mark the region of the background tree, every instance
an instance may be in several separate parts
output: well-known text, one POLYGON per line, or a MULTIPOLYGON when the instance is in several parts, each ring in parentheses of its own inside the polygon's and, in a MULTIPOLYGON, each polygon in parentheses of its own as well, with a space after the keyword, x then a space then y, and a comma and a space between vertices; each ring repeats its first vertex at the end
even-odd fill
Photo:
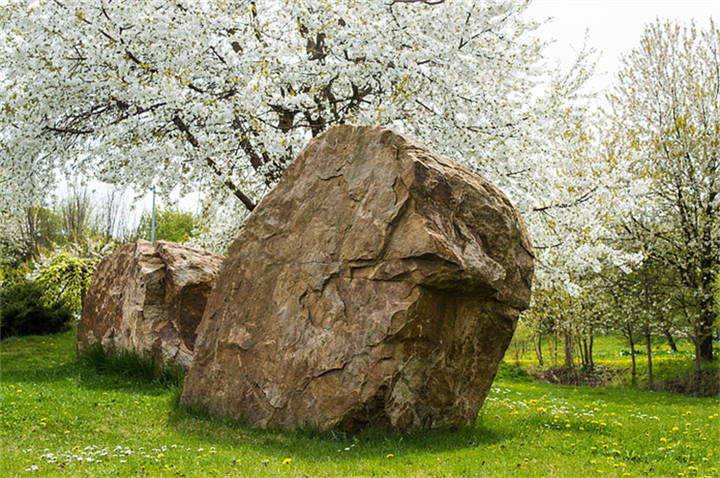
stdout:
MULTIPOLYGON (((155 222, 155 240, 162 240, 179 243, 185 243, 202 232, 203 226, 203 222, 201 218, 195 216, 191 213, 180 209, 176 206, 169 206, 164 208, 157 208, 155 222)), ((151 236, 151 213, 145 212, 142 216, 139 224, 134 234, 135 240, 140 239, 150 240, 151 236)))
POLYGON ((712 334, 715 318, 712 309, 712 280, 717 271, 720 246, 720 228, 718 224, 718 194, 720 187, 719 153, 720 143, 720 32, 711 21, 708 29, 700 30, 693 24, 686 27, 659 21, 647 27, 641 40, 641 45, 624 58, 617 82, 610 96, 612 128, 617 142, 611 154, 630 165, 626 186, 632 206, 626 208, 631 212, 622 219, 622 225, 631 236, 648 245, 647 253, 673 270, 683 291, 684 312, 692 315, 691 321, 697 324, 699 358, 712 360, 712 334))
POLYGON ((70 189, 69 194, 59 202, 59 216, 61 220, 62 233, 66 242, 71 243, 79 243, 85 238, 90 226, 90 220, 92 212, 91 201, 86 188, 77 185, 70 189))
POLYGON ((24 217, 20 218, 19 229, 22 238, 21 243, 17 245, 17 257, 22 261, 40 257, 41 251, 45 248, 50 247, 54 240, 59 239, 61 232, 58 217, 52 210, 47 207, 41 206, 29 206, 24 209, 24 217))
POLYGON ((113 239, 118 239, 123 242, 128 234, 129 222, 129 218, 132 209, 126 198, 126 191, 120 189, 114 185, 107 185, 106 189, 103 193, 100 203, 96 205, 93 217, 93 228, 104 240, 109 241, 113 239))

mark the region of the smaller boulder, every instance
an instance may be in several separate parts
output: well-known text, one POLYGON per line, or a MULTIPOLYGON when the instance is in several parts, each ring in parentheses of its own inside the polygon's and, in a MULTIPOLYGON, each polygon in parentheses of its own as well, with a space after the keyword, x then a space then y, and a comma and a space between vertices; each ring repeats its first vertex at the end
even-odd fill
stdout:
POLYGON ((77 328, 77 352, 81 353, 96 342, 100 342, 105 349, 113 352, 131 351, 156 358, 164 367, 170 363, 188 370, 191 364, 196 340, 196 330, 202 318, 209 295, 224 257, 218 254, 164 241, 152 243, 141 240, 135 243, 124 245, 101 261, 84 298, 82 316, 77 328))

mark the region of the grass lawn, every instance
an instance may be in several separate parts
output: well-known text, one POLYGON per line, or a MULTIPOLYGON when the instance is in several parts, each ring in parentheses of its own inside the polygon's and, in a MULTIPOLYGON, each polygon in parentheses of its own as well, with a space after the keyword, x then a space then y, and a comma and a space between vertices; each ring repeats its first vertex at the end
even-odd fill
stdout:
POLYGON ((173 476, 276 476, 299 477, 369 476, 450 477, 454 476, 527 477, 720 476, 720 401, 716 398, 699 398, 627 388, 599 389, 548 385, 501 374, 496 381, 475 426, 458 430, 385 436, 370 431, 355 437, 300 431, 257 430, 241 424, 198 416, 177 406, 179 390, 171 385, 126 377, 117 373, 100 374, 75 360, 75 331, 53 336, 7 339, 0 348, 0 477, 29 476, 173 476))

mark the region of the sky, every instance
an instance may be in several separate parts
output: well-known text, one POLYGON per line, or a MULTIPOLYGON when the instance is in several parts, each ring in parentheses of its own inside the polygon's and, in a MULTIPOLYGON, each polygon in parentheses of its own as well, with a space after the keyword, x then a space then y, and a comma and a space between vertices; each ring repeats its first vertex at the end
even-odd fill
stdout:
POLYGON ((589 83, 593 89, 600 89, 607 86, 613 81, 618 70, 620 57, 638 46, 645 26, 658 18, 682 22, 688 24, 693 19, 699 28, 708 28, 710 17, 717 24, 720 20, 720 0, 533 0, 528 10, 528 18, 541 22, 551 17, 551 21, 539 28, 538 35, 545 40, 555 40, 554 44, 547 50, 548 58, 552 63, 559 61, 565 69, 569 68, 578 51, 582 49, 587 31, 588 45, 597 51, 598 57, 596 68, 596 77, 589 83))

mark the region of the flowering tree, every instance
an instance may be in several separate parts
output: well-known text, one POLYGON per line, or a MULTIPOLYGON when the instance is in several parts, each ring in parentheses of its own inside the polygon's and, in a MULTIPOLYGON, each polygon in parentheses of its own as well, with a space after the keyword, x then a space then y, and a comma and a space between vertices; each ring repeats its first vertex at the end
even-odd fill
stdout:
POLYGON ((583 54, 569 73, 552 72, 542 65, 542 44, 533 35, 534 25, 523 20, 527 1, 399 0, 334 1, 330 0, 126 0, 15 0, 0 8, 5 47, 0 76, 0 184, 0 211, 10 211, 17 204, 32 202, 55 181, 58 171, 66 175, 80 174, 112 183, 169 191, 178 184, 189 189, 201 181, 214 204, 223 204, 229 194, 250 211, 307 141, 335 123, 384 124, 412 135, 451 158, 471 166, 505 191, 525 216, 540 258, 539 279, 572 286, 566 267, 597 268, 603 259, 626 260, 603 245, 604 224, 596 222, 596 209, 610 197, 606 169, 590 161, 583 97, 577 93, 591 71, 583 54))
POLYGON ((720 32, 711 20, 709 30, 699 30, 693 25, 685 27, 659 21, 647 27, 640 45, 625 58, 616 86, 609 98, 612 108, 614 142, 611 151, 611 160, 627 163, 626 201, 630 201, 620 222, 628 242, 647 258, 662 262, 678 280, 672 290, 676 310, 689 317, 689 337, 696 342, 698 359, 712 360, 712 334, 716 318, 712 308, 713 294, 712 283, 719 266, 720 246, 720 194, 720 32))

